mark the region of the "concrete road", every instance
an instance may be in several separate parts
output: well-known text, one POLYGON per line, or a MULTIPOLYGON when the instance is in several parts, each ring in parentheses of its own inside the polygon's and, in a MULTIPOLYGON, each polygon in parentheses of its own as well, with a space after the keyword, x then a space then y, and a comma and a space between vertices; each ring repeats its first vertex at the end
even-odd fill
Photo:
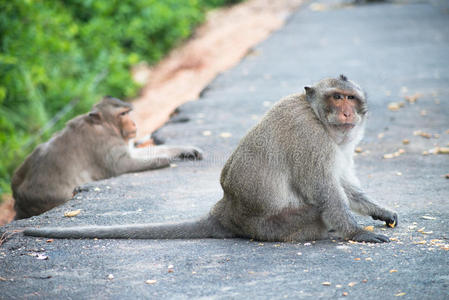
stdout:
POLYGON ((206 213, 222 194, 218 181, 221 167, 239 140, 280 97, 303 90, 304 86, 322 78, 343 73, 366 88, 369 96, 371 113, 361 151, 356 156, 359 177, 368 194, 380 204, 396 210, 399 215, 399 227, 391 229, 374 220, 358 217, 360 223, 390 237, 393 242, 386 244, 361 244, 327 240, 307 243, 262 243, 243 239, 209 240, 49 240, 13 234, 0 246, 0 299, 188 299, 192 298, 317 299, 394 299, 449 299, 449 180, 443 176, 449 172, 449 156, 445 154, 422 154, 438 146, 449 147, 449 8, 446 1, 423 1, 379 2, 354 6, 347 2, 322 1, 306 3, 294 14, 284 28, 257 47, 235 68, 218 77, 203 93, 201 99, 181 107, 182 115, 191 118, 189 123, 167 125, 157 133, 170 144, 194 144, 204 149, 206 154, 203 162, 179 162, 170 169, 126 175, 88 185, 89 189, 62 206, 37 217, 13 223, 0 229, 8 233, 30 226, 58 225, 115 224, 176 221, 198 217, 206 213), (72 218, 63 217, 64 212, 81 208, 81 214, 72 218), (388 109, 390 102, 404 102, 396 112, 388 109), (416 103, 411 103, 403 97, 417 95, 416 103), (396 157, 384 160, 383 155, 398 152, 396 157))

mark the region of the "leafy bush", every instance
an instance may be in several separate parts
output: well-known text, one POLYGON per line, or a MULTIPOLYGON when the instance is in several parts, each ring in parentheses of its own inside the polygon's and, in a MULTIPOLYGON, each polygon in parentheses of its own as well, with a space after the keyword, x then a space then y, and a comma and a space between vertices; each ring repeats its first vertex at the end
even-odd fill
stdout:
POLYGON ((141 61, 146 61, 151 64, 157 62, 176 44, 190 36, 193 30, 204 18, 205 12, 208 8, 238 2, 239 0, 97 0, 64 0, 56 1, 34 0, 0 1, 0 193, 9 192, 10 175, 26 155, 30 153, 36 145, 49 138, 51 134, 63 127, 66 121, 81 113, 85 112, 105 94, 125 99, 135 96, 139 86, 132 80, 129 70, 130 66, 141 61))

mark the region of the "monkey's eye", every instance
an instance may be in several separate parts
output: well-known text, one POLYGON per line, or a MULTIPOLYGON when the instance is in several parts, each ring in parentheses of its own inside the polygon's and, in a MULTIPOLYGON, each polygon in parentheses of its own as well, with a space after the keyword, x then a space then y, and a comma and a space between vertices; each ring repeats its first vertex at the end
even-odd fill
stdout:
POLYGON ((336 101, 337 100, 342 99, 342 96, 339 94, 334 94, 333 97, 336 101))
POLYGON ((354 99, 356 98, 352 95, 350 95, 349 94, 348 99, 354 99))
POLYGON ((127 115, 129 111, 124 111, 120 113, 119 116, 123 116, 127 115))

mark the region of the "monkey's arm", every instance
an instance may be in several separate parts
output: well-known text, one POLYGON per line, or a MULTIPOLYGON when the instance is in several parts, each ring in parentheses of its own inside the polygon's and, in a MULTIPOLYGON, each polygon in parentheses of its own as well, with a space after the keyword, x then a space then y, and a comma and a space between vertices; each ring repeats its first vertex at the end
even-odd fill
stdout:
POLYGON ((112 149, 104 159, 111 161, 104 164, 107 166, 111 166, 110 172, 115 176, 121 174, 133 172, 137 172, 161 168, 169 166, 170 162, 170 158, 162 155, 157 157, 137 158, 131 157, 130 153, 126 147, 117 147, 116 149, 112 149))
POLYGON ((350 208, 354 211, 361 214, 370 216, 374 219, 384 221, 388 226, 393 227, 397 226, 398 222, 398 218, 397 214, 381 207, 371 201, 364 193, 361 189, 354 185, 348 182, 343 182, 343 187, 350 204, 350 208))
POLYGON ((326 186, 315 191, 321 191, 317 195, 316 201, 322 209, 322 219, 329 229, 335 229, 343 238, 361 242, 387 242, 389 241, 388 237, 370 232, 365 230, 358 225, 349 210, 347 205, 346 196, 342 188, 336 184, 327 184, 326 186))
POLYGON ((194 159, 202 159, 203 153, 201 149, 191 146, 172 146, 165 145, 161 146, 153 146, 142 148, 132 148, 130 152, 132 157, 143 159, 148 159, 160 157, 168 157, 171 159, 185 158, 194 159))

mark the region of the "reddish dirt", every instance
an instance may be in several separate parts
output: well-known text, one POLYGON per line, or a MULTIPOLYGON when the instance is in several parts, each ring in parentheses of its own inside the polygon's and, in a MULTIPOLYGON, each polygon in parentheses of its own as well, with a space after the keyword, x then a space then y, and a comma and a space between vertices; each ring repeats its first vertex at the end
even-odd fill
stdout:
POLYGON ((156 129, 160 127, 168 120, 170 115, 177 107, 186 102, 197 99, 202 89, 220 73, 230 68, 239 62, 249 49, 268 37, 271 32, 281 27, 290 13, 301 4, 303 0, 249 0, 231 7, 218 9, 210 12, 204 24, 198 28, 192 38, 172 52, 155 67, 149 68, 144 66, 136 67, 133 72, 138 82, 146 82, 140 97, 133 101, 137 126, 139 130, 138 137, 140 138, 151 133, 156 129))
POLYGON ((10 222, 14 219, 15 214, 14 207, 13 209, 14 203, 13 198, 9 195, 3 195, 2 199, 2 203, 0 205, 0 226, 1 226, 10 222))
MULTIPOLYGON (((249 0, 242 3, 229 7, 217 9, 208 13, 205 23, 198 28, 192 38, 174 50, 156 66, 150 67, 143 65, 137 66, 132 70, 134 78, 145 86, 141 92, 141 96, 134 100, 134 118, 139 129, 138 138, 146 137, 166 122, 173 111, 183 103, 197 99, 201 91, 220 73, 236 65, 246 54, 251 48, 267 38, 271 32, 281 27, 290 13, 304 1, 302 0, 249 0)), ((12 196, 6 196, 0 206, 0 226, 10 222, 14 219, 13 201, 12 196)))

